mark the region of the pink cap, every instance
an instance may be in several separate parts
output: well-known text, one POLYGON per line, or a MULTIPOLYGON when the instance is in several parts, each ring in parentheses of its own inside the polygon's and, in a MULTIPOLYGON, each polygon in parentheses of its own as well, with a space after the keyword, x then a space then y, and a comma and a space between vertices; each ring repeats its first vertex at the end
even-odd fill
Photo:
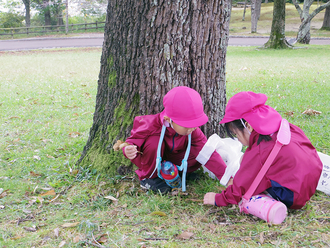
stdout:
POLYGON ((225 115, 220 124, 229 122, 243 118, 251 125, 254 130, 260 134, 264 135, 268 135, 274 133, 279 129, 282 118, 280 114, 276 110, 269 106, 264 104, 267 100, 267 96, 261 93, 247 92, 239 92, 230 98, 226 107, 225 115))
POLYGON ((175 123, 183 127, 189 128, 198 127, 203 125, 208 122, 208 118, 204 112, 203 107, 203 103, 201 97, 197 91, 188 87, 184 86, 179 86, 172 89, 164 96, 163 101, 165 115, 172 119, 175 123))

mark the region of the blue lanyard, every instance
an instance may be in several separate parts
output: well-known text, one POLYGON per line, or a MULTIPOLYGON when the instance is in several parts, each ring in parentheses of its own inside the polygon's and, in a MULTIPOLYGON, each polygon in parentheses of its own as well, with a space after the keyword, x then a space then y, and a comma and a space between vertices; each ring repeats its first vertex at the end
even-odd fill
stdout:
MULTIPOLYGON (((183 171, 182 176, 182 191, 185 192, 186 190, 186 176, 188 163, 187 162, 188 157, 190 152, 191 146, 191 134, 189 134, 188 137, 188 144, 184 157, 182 161, 181 166, 177 166, 178 170, 183 171)), ((162 128, 159 141, 157 151, 157 155, 156 160, 155 171, 157 168, 157 174, 159 178, 163 179, 163 178, 160 173, 161 167, 161 163, 162 159, 161 154, 161 148, 163 141, 166 129, 166 128, 163 124, 162 128)))

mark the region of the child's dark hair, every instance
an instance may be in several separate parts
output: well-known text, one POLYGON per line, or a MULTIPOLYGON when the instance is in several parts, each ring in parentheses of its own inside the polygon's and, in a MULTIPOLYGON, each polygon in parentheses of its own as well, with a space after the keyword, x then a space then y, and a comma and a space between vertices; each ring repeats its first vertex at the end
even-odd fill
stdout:
MULTIPOLYGON (((232 129, 236 129, 242 132, 243 132, 244 128, 245 128, 242 123, 243 120, 243 123, 247 122, 243 119, 242 120, 238 119, 228 123, 225 123, 226 132, 230 138, 234 139, 234 135, 231 130, 232 129)), ((265 142, 272 140, 271 136, 269 135, 263 135, 259 134, 259 139, 258 137, 257 145, 259 145, 262 140, 267 141, 265 142)))

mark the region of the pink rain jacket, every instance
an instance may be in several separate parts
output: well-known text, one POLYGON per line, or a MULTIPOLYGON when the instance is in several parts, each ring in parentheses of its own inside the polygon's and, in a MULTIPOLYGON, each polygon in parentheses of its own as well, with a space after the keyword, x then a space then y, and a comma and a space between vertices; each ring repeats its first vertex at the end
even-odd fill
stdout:
MULTIPOLYGON (((315 192, 322 169, 322 163, 317 154, 316 150, 301 129, 290 123, 291 136, 291 140, 289 144, 282 147, 277 156, 274 160, 271 166, 257 188, 255 194, 261 193, 271 187, 271 180, 276 182, 282 186, 287 188, 293 192, 293 203, 289 208, 296 209, 302 208, 315 192)), ((259 135, 257 132, 253 131, 250 137, 249 146, 244 155, 239 169, 234 178, 234 183, 219 194, 215 194, 216 206, 225 206, 229 204, 238 204, 265 162, 275 143, 277 132, 272 136, 272 140, 267 142, 263 141, 257 146, 257 142, 259 135)))
MULTIPOLYGON (((133 128, 131 131, 131 136, 127 138, 126 142, 137 146, 137 150, 143 152, 142 155, 138 153, 136 158, 131 160, 139 169, 135 171, 141 181, 146 178, 153 178, 157 177, 157 171, 154 171, 156 162, 157 149, 163 122, 162 123, 164 112, 154 115, 137 116, 134 120, 133 124, 133 128)), ((188 136, 178 135, 171 127, 167 127, 162 145, 161 155, 163 160, 166 160, 180 166, 185 154, 188 143, 188 136)), ((201 164, 195 159, 207 140, 206 136, 202 132, 198 127, 191 135, 191 148, 188 160, 188 164, 187 173, 190 173, 200 168, 201 164)), ((226 165, 218 153, 213 153, 210 159, 205 166, 211 171, 220 179, 224 173, 226 168, 226 165)), ((123 147, 123 152, 126 157, 125 153, 123 147)))

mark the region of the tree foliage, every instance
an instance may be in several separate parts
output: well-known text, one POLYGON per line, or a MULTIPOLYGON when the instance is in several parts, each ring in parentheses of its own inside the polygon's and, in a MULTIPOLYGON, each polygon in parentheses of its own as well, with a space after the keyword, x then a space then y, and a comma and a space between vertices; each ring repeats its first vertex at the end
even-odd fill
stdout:
POLYGON ((7 12, 0 12, 0 27, 3 28, 9 28, 22 27, 23 25, 24 16, 18 13, 14 13, 10 12, 6 13, 7 12))

